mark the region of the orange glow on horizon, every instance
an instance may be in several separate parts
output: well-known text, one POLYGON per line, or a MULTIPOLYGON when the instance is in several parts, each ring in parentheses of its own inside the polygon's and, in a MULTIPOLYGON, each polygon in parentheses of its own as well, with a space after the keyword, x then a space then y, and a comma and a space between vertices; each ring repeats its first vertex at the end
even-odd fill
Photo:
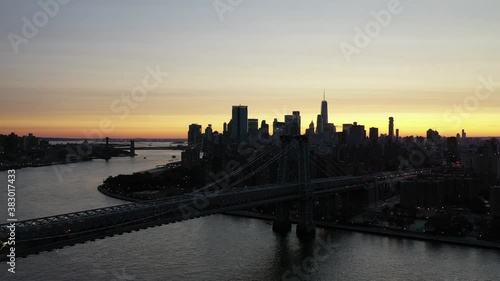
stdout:
MULTIPOLYGON (((212 124, 213 130, 222 133, 222 123, 230 121, 230 114, 215 116, 185 116, 173 117, 165 116, 157 117, 161 120, 172 120, 168 122, 148 122, 142 118, 136 118, 141 121, 127 122, 117 122, 113 124, 114 129, 99 128, 100 116, 88 117, 87 121, 73 122, 66 120, 56 120, 49 118, 42 118, 34 122, 26 119, 16 120, 15 124, 7 122, 0 121, 0 134, 9 134, 13 132, 19 135, 26 135, 32 132, 35 136, 42 137, 71 138, 83 139, 90 138, 102 138, 106 137, 115 138, 183 139, 187 138, 188 126, 193 123, 202 124, 202 133, 208 124, 212 124)), ((425 136, 427 129, 436 129, 443 136, 451 137, 461 132, 462 127, 466 131, 468 137, 499 137, 500 133, 493 122, 484 124, 480 126, 471 126, 476 122, 481 125, 480 117, 469 120, 457 128, 447 127, 437 126, 431 124, 440 124, 434 119, 437 115, 426 118, 422 116, 416 120, 418 115, 407 114, 403 118, 394 113, 395 123, 395 129, 400 129, 400 137, 411 136, 425 136)), ((366 127, 367 135, 370 127, 377 127, 380 134, 387 134, 388 128, 387 116, 364 114, 351 114, 344 116, 343 120, 339 120, 336 115, 331 114, 330 118, 335 124, 338 132, 342 131, 342 124, 351 124, 355 122, 366 127)), ((315 124, 316 116, 309 114, 302 116, 301 130, 303 134, 312 120, 315 124)), ((272 123, 274 118, 269 115, 264 118, 272 131, 272 123)), ((259 125, 262 119, 257 114, 249 114, 249 118, 259 118, 259 125)), ((283 121, 283 117, 279 117, 277 121, 283 121)))

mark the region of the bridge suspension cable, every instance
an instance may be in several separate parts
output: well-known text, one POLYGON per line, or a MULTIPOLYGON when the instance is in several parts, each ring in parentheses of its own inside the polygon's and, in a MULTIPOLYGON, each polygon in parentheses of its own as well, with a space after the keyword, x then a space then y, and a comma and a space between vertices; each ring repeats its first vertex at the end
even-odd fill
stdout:
MULTIPOLYGON (((277 146, 270 146, 262 152, 260 152, 258 156, 251 161, 246 163, 242 166, 237 169, 226 175, 221 179, 216 180, 216 181, 205 186, 199 189, 192 192, 193 193, 199 193, 208 189, 241 173, 242 171, 255 164, 274 150, 278 148, 277 146)), ((280 150, 278 154, 274 156, 265 164, 261 166, 256 170, 228 186, 227 189, 232 188, 237 184, 238 184, 266 168, 270 165, 276 160, 284 153, 288 152, 292 146, 296 145, 297 141, 295 140, 291 144, 284 148, 280 150)))
POLYGON ((265 164, 261 166, 255 170, 251 173, 238 180, 229 186, 228 188, 232 188, 251 177, 252 177, 257 173, 261 171, 269 166, 276 160, 280 158, 283 154, 288 152, 291 148, 297 145, 298 141, 294 140, 292 143, 280 151, 280 153, 274 156, 265 164))
POLYGON ((340 171, 342 175, 348 175, 348 174, 343 167, 339 165, 336 161, 332 161, 331 164, 333 166, 337 167, 340 171))
POLYGON ((323 164, 316 158, 314 157, 310 157, 311 160, 315 163, 317 168, 325 174, 326 176, 330 177, 334 176, 332 174, 328 172, 328 168, 323 164), (324 168, 326 169, 323 169, 324 168))
POLYGON ((203 191, 220 183, 240 173, 245 169, 253 165, 258 161, 259 161, 268 154, 272 152, 274 150, 278 148, 277 146, 271 146, 259 153, 259 155, 251 161, 246 163, 242 166, 228 174, 227 174, 222 178, 215 181, 203 187, 192 192, 193 193, 197 193, 203 191))
POLYGON ((318 156, 316 155, 311 155, 311 159, 313 159, 318 164, 322 165, 323 168, 326 168, 327 171, 330 170, 334 171, 336 174, 327 173, 323 171, 326 175, 333 176, 344 176, 349 174, 339 165, 339 164, 334 161, 327 161, 324 159, 318 158, 318 156))

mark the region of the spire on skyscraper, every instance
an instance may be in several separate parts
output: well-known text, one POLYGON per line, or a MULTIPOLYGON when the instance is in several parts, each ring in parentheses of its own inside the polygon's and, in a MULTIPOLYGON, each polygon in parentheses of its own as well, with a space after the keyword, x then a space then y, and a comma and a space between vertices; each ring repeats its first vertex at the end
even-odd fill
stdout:
POLYGON ((323 119, 323 126, 327 126, 328 122, 328 104, 326 100, 325 91, 324 89, 324 98, 322 102, 321 103, 321 115, 323 119))

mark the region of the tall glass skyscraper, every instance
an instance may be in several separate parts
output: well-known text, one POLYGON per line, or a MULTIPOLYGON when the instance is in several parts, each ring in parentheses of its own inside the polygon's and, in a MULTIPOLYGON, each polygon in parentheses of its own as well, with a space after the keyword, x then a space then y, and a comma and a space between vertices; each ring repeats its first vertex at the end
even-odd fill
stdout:
POLYGON ((239 143, 243 141, 246 137, 248 130, 248 111, 247 106, 243 106, 239 105, 240 106, 233 106, 232 109, 232 127, 231 138, 234 144, 235 143, 239 143))
POLYGON ((324 98, 321 104, 321 115, 323 119, 323 124, 324 126, 329 123, 328 120, 328 106, 327 102, 325 98, 325 94, 324 93, 324 98))

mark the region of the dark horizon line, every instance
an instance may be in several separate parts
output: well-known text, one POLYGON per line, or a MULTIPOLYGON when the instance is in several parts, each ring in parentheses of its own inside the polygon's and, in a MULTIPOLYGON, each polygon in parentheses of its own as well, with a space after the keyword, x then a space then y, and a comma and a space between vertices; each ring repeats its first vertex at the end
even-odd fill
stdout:
MULTIPOLYGON (((64 137, 40 137, 35 135, 35 137, 37 137, 44 140, 104 140, 105 138, 84 138, 64 137)), ((187 140, 187 138, 115 138, 109 137, 110 140, 187 140)))
MULTIPOLYGON (((161 138, 140 138, 134 137, 136 138, 121 137, 117 138, 109 137, 111 141, 112 140, 152 140, 156 141, 161 140, 187 140, 187 136, 186 138, 173 137, 161 138)), ((105 138, 83 138, 69 137, 46 137, 34 135, 36 137, 45 140, 80 140, 104 140, 105 138)), ((467 139, 478 139, 483 138, 481 139, 490 138, 500 138, 500 136, 481 136, 473 137, 467 136, 467 139)), ((415 136, 412 135, 408 136, 400 136, 400 138, 411 137, 427 137, 424 135, 419 135, 415 136)), ((452 135, 454 136, 440 136, 443 137, 456 137, 456 135, 452 135)), ((2 134, 5 135, 10 135, 8 134, 2 134)), ((384 134, 380 134, 379 136, 380 136, 384 134)))

